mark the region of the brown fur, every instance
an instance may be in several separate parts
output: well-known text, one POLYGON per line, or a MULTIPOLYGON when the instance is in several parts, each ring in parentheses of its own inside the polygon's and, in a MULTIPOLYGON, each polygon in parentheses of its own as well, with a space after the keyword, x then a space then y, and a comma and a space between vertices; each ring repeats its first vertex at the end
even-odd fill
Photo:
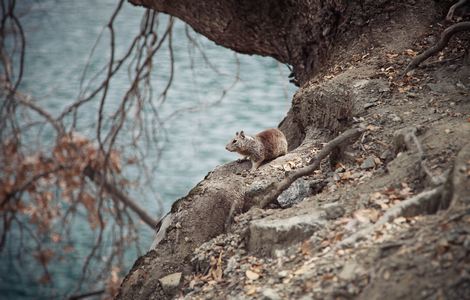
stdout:
POLYGON ((287 152, 287 142, 283 133, 280 130, 272 128, 261 132, 254 136, 245 136, 243 132, 238 133, 237 131, 235 138, 230 141, 226 146, 227 151, 236 152, 244 156, 249 157, 252 162, 252 170, 257 169, 262 162, 267 161, 286 154, 287 152))

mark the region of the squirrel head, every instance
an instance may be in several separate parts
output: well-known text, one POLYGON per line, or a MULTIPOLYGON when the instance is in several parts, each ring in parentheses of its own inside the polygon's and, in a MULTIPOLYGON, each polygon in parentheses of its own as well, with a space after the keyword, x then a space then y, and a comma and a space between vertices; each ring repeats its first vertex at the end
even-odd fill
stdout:
POLYGON ((236 134, 234 138, 230 140, 230 142, 226 145, 225 149, 231 152, 236 152, 244 148, 244 146, 246 143, 247 138, 242 130, 239 134, 239 132, 236 132, 236 134))

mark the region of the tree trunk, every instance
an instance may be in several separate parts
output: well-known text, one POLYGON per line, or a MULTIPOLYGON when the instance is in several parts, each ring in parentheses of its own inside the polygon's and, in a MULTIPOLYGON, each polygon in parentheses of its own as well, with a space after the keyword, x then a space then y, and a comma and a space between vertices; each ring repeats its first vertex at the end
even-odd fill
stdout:
POLYGON ((220 45, 245 54, 254 54, 272 57, 283 63, 292 65, 296 84, 303 84, 312 76, 321 71, 327 61, 333 54, 335 45, 338 40, 350 39, 356 36, 358 27, 365 25, 371 17, 378 16, 383 12, 403 1, 329 0, 283 0, 279 1, 263 0, 225 0, 203 1, 169 0, 128 0, 133 4, 147 7, 179 18, 191 26, 196 31, 220 45))

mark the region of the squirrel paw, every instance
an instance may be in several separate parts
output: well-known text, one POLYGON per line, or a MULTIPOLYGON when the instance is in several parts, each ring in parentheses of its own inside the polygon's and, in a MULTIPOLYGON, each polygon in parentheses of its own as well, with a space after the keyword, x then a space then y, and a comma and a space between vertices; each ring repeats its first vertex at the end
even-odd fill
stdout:
POLYGON ((250 159, 247 157, 243 157, 245 158, 240 158, 236 160, 238 163, 241 163, 250 159))

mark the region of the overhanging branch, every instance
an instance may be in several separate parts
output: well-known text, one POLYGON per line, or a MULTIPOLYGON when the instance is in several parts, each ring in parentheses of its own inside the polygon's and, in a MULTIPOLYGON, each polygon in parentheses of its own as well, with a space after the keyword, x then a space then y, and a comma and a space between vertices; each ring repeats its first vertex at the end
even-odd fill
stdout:
POLYGON ((84 169, 84 174, 96 184, 103 187, 106 192, 110 194, 112 198, 122 203, 128 207, 139 216, 141 220, 153 229, 155 229, 159 221, 153 218, 142 208, 133 200, 126 195, 112 184, 99 172, 94 170, 89 166, 84 169))

